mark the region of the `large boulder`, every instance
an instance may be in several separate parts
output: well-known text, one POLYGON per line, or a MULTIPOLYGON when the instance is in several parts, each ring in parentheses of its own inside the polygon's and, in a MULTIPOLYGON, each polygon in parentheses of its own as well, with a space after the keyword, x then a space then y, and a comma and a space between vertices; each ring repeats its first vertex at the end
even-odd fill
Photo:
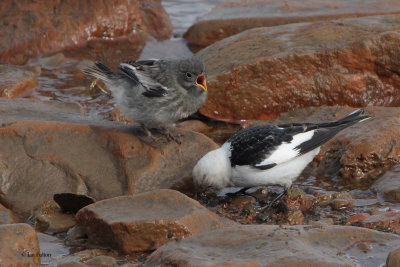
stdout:
POLYGON ((77 227, 79 227, 82 235, 87 235, 90 242, 99 245, 109 247, 125 254, 141 251, 151 251, 169 242, 210 231, 233 223, 226 219, 221 218, 216 214, 211 212, 194 200, 177 191, 165 189, 161 189, 132 196, 123 196, 105 200, 87 206, 79 211, 76 217, 77 221, 77 227))
POLYGON ((0 99, 0 186, 0 201, 14 211, 26 213, 39 206, 42 202, 53 198, 53 194, 66 192, 89 195, 98 200, 162 188, 181 188, 192 184, 191 172, 197 161, 207 152, 218 147, 213 141, 201 134, 188 131, 177 131, 183 134, 181 146, 174 142, 167 142, 165 137, 157 134, 158 141, 152 143, 141 130, 134 126, 128 126, 115 122, 94 120, 90 117, 80 115, 81 111, 79 105, 29 100, 8 100, 0 99))
POLYGON ((400 14, 400 3, 387 0, 343 0, 332 3, 320 0, 315 1, 293 0, 289 1, 271 0, 244 1, 240 0, 225 0, 208 13, 200 17, 198 21, 188 29, 184 36, 187 41, 191 44, 199 46, 207 46, 217 41, 249 29, 259 27, 270 27, 285 24, 323 20, 328 20, 351 17, 371 16, 385 14, 400 14))
POLYGON ((207 68, 209 91, 208 99, 201 109, 201 113, 213 118, 228 119, 267 119, 276 117, 280 113, 309 106, 336 105, 365 106, 369 105, 394 106, 400 103, 398 91, 400 67, 400 15, 380 16, 322 22, 292 24, 273 27, 265 27, 248 30, 220 41, 200 51, 197 56, 204 60, 207 68))
POLYGON ((380 266, 385 262, 387 254, 394 248, 400 246, 400 239, 398 235, 384 233, 368 229, 348 226, 330 226, 320 227, 300 226, 282 227, 273 225, 245 226, 226 227, 185 239, 181 241, 167 244, 157 250, 147 258, 146 266, 158 266, 163 263, 172 266, 273 266, 296 266, 300 267, 311 266, 319 267, 334 266, 380 266), (379 245, 379 249, 372 249, 364 251, 359 249, 360 245, 370 247, 379 245))
POLYGON ((0 62, 7 62, 17 64, 23 63, 28 59, 34 57, 43 52, 52 52, 74 47, 82 47, 89 39, 117 39, 123 37, 133 40, 138 39, 145 39, 148 35, 160 39, 170 37, 172 33, 172 27, 168 16, 158 0, 141 0, 137 1, 119 0, 111 2, 107 0, 59 1, 42 1, 34 2, 26 0, 18 1, 4 0, 0 12, 0 62))

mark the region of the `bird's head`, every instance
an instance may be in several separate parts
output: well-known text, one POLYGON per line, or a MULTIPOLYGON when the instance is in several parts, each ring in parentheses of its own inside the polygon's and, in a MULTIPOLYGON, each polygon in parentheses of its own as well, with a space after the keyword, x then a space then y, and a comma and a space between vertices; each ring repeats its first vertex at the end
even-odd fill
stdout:
POLYGON ((200 159, 194 168, 192 173, 194 185, 201 190, 206 190, 211 189, 218 190, 229 186, 230 184, 231 169, 229 157, 229 150, 228 152, 224 146, 220 148, 212 151, 208 153, 200 159))
POLYGON ((190 92, 197 94, 203 94, 207 93, 207 87, 205 69, 204 63, 199 59, 192 57, 193 58, 185 59, 177 61, 177 80, 180 85, 185 89, 190 92))

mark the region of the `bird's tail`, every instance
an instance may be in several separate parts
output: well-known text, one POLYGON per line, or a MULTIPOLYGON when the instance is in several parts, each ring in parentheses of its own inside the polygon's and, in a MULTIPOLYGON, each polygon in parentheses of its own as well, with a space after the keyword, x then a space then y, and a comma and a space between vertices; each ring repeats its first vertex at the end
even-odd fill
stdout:
POLYGON ((304 153, 305 153, 325 143, 331 139, 340 132, 345 129, 357 123, 368 119, 373 116, 363 114, 366 112, 362 109, 358 109, 345 117, 335 121, 323 123, 309 124, 303 124, 304 131, 315 130, 312 140, 307 141, 301 144, 298 148, 304 153))
POLYGON ((107 82, 108 82, 111 80, 111 76, 112 76, 114 72, 102 63, 100 62, 96 62, 94 65, 82 70, 82 72, 86 74, 107 82))

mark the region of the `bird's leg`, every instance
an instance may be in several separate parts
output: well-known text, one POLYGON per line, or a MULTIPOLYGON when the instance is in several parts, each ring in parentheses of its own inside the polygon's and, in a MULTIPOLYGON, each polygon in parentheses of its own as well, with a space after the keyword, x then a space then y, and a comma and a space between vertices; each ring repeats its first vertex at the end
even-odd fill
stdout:
POLYGON ((282 192, 273 200, 266 206, 265 210, 267 210, 273 207, 275 207, 279 204, 280 200, 287 192, 291 187, 291 185, 289 186, 284 186, 284 188, 283 192, 282 192))
POLYGON ((272 208, 277 206, 279 204, 280 200, 287 192, 291 187, 291 185, 288 186, 284 186, 284 190, 274 199, 268 204, 263 207, 259 208, 260 212, 257 219, 260 221, 264 222, 268 220, 269 215, 265 212, 272 208))
POLYGON ((173 134, 168 128, 162 127, 163 128, 159 128, 161 129, 161 133, 162 133, 167 137, 168 141, 172 140, 176 142, 176 143, 180 145, 181 143, 181 141, 177 138, 184 136, 181 134, 173 134))
POLYGON ((245 192, 251 187, 245 187, 233 193, 227 193, 226 196, 231 197, 237 197, 241 195, 250 195, 245 192))

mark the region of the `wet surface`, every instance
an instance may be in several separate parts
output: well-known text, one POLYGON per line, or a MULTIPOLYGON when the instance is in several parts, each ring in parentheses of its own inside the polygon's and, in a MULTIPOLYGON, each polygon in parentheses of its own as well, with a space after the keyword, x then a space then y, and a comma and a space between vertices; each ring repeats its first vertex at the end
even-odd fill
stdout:
MULTIPOLYGON (((157 58, 175 58, 192 56, 192 52, 188 48, 182 36, 186 30, 197 18, 211 10, 220 1, 166 0, 162 4, 170 15, 174 29, 174 38, 160 42, 151 40, 146 43, 128 43, 116 49, 117 43, 106 42, 102 44, 90 43, 87 50, 67 51, 48 56, 42 56, 28 62, 28 66, 36 72, 39 86, 37 90, 23 97, 45 100, 55 100, 63 102, 79 102, 88 116, 99 119, 110 120, 113 107, 113 99, 102 92, 97 86, 91 87, 92 80, 81 73, 81 69, 90 64, 95 60, 102 60, 111 64, 110 57, 121 61, 134 59, 157 58), (102 53, 104 49, 113 51, 102 57, 102 53)), ((328 224, 346 225, 353 216, 364 213, 371 214, 377 214, 391 211, 400 212, 400 203, 388 201, 370 190, 371 181, 356 184, 342 180, 338 177, 320 178, 305 174, 294 183, 293 187, 302 189, 306 194, 319 198, 341 192, 348 192, 352 195, 351 206, 336 200, 336 204, 320 206, 321 202, 302 212, 303 219, 299 214, 289 213, 284 207, 280 206, 267 212, 268 216, 266 222, 259 222, 260 208, 269 203, 282 189, 279 187, 257 188, 247 196, 228 197, 224 195, 207 194, 189 195, 217 213, 243 224, 258 224, 262 223, 273 224, 311 224, 315 223, 328 224), (293 220, 288 220, 289 214, 293 220)), ((360 242, 346 249, 343 253, 361 266, 381 266, 386 255, 380 255, 383 245, 372 242, 360 242), (373 251, 365 254, 363 250, 373 251)), ((71 253, 71 248, 63 244, 63 235, 57 237, 38 233, 42 253, 51 257, 42 256, 42 264, 48 264, 71 253)), ((210 129, 204 133, 220 144, 240 128, 237 124, 206 122, 210 129)), ((147 253, 141 253, 136 255, 122 256, 118 258, 119 263, 131 262, 142 263, 146 259, 147 253)), ((384 228, 381 231, 394 233, 394 229, 384 228)), ((359 226, 359 221, 354 221, 350 225, 359 226)), ((82 248, 73 247, 75 251, 82 248)))

